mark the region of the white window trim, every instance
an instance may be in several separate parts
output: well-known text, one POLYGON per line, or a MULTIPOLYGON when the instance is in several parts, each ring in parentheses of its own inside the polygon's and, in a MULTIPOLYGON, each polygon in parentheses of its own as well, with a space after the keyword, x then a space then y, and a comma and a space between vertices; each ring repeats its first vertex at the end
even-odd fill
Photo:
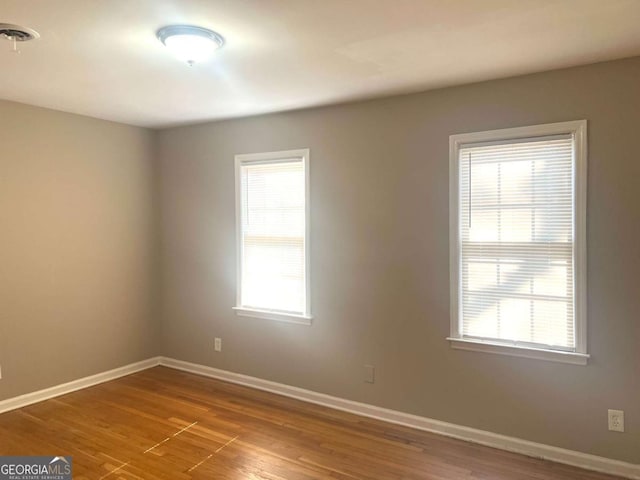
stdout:
POLYGON ((236 223, 236 269, 237 273, 236 298, 236 306, 232 308, 238 316, 261 318, 265 319, 305 325, 311 325, 312 318, 311 311, 311 273, 310 248, 310 149, 295 149, 293 150, 235 155, 236 223), (242 265, 242 222, 241 199, 241 168, 242 164, 274 162, 287 158, 301 158, 303 163, 305 175, 305 286, 306 290, 305 294, 306 300, 305 310, 304 314, 298 314, 262 309, 249 308, 241 305, 242 265))
POLYGON ((587 179, 587 120, 573 121, 462 134, 451 135, 449 145, 450 187, 450 296, 451 330, 448 339, 452 347, 456 349, 478 351, 582 365, 586 365, 589 357, 587 353, 587 326, 586 303, 587 286, 586 269, 586 201, 587 179), (568 133, 574 137, 575 145, 575 176, 574 180, 575 242, 574 257, 575 279, 575 309, 576 349, 570 352, 477 339, 462 337, 459 314, 460 308, 460 237, 459 214, 459 150, 466 145, 484 142, 505 141, 526 137, 541 137, 568 133))

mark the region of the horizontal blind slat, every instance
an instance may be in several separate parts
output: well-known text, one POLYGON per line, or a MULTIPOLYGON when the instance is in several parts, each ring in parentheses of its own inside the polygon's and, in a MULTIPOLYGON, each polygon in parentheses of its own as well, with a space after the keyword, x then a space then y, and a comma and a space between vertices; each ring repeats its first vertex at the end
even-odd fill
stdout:
POLYGON ((242 282, 240 293, 242 306, 267 310, 302 314, 305 310, 306 298, 305 273, 305 183, 304 164, 301 158, 284 158, 278 161, 252 162, 240 165, 241 180, 242 282))
POLYGON ((575 346, 573 263, 574 237, 573 137, 566 136, 561 138, 536 139, 463 147, 459 150, 460 188, 459 198, 460 230, 461 334, 465 336, 523 342, 538 345, 552 345, 572 350, 575 346))

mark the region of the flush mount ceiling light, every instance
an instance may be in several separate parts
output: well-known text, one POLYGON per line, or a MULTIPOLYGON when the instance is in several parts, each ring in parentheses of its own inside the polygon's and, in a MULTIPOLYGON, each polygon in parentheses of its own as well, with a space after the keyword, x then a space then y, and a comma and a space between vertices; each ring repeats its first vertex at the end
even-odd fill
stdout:
POLYGON ((35 30, 17 25, 0 23, 0 38, 3 38, 12 42, 12 51, 19 54, 18 42, 25 42, 39 38, 40 36, 35 30))
POLYGON ((178 58, 184 61, 192 67, 194 63, 203 61, 207 59, 218 49, 224 45, 224 40, 222 36, 215 32, 201 27, 184 25, 172 25, 161 28, 157 33, 157 38, 178 58))

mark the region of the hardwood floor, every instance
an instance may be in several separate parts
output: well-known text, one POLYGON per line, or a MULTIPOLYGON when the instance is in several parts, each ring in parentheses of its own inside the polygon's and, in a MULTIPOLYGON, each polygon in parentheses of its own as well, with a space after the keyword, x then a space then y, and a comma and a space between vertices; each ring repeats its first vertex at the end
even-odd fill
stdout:
POLYGON ((618 478, 531 458, 349 414, 323 407, 162 367, 156 368, 0 415, 0 455, 73 455, 74 478, 99 480, 182 479, 324 479, 537 480, 604 480, 618 478))

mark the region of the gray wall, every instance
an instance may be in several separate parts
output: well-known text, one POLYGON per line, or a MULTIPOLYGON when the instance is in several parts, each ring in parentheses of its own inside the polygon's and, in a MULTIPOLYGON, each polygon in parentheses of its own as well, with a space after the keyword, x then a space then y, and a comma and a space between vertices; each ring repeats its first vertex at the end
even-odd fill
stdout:
POLYGON ((637 147, 640 117, 640 58, 632 59, 379 100, 164 130, 159 133, 163 354, 337 396, 557 446, 640 463, 640 295, 637 287, 640 270, 640 164, 637 147), (589 366, 584 367, 451 349, 445 338, 449 331, 448 200, 448 140, 449 134, 578 119, 589 120, 588 241, 589 366), (313 325, 309 327, 235 316, 231 308, 235 301, 234 154, 300 148, 311 148, 311 236, 313 325), (627 434, 607 432, 607 407, 626 411, 627 434), (376 384, 363 383, 363 364, 376 365, 376 384), (223 353, 213 352, 213 336, 223 337, 223 353))
POLYGON ((129 364, 157 354, 157 321, 153 311, 155 302, 155 218, 153 163, 155 132, 0 100, 0 361, 3 377, 0 381, 0 400, 129 364))

